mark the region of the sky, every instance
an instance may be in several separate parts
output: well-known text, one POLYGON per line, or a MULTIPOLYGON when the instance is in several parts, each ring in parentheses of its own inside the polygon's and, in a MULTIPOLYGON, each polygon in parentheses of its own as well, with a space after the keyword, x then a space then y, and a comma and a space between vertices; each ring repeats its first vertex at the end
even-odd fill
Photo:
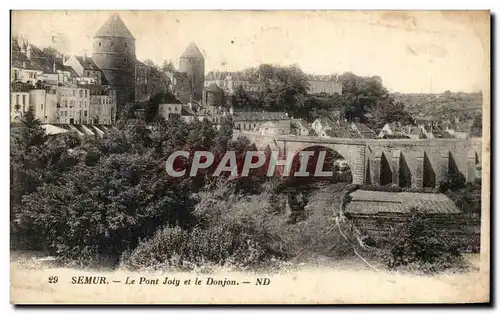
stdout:
POLYGON ((178 59, 190 42, 195 42, 205 57, 205 70, 236 71, 263 63, 282 65, 298 64, 304 72, 316 74, 337 74, 349 72, 364 76, 376 75, 381 77, 385 86, 392 92, 413 93, 438 93, 448 90, 455 92, 472 92, 489 89, 489 15, 484 12, 396 11, 380 12, 376 11, 12 11, 12 34, 26 36, 29 41, 40 47, 54 46, 63 53, 81 55, 85 52, 90 56, 92 52, 92 37, 102 24, 114 13, 118 13, 136 39, 136 55, 139 60, 151 59, 160 66, 165 59, 173 61, 178 67, 178 59))

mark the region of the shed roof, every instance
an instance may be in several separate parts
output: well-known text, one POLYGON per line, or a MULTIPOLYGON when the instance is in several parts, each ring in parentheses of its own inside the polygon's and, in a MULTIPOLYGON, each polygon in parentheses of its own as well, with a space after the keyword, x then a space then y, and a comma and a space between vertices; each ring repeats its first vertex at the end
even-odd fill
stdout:
POLYGON ((428 214, 457 214, 462 213, 453 201, 443 194, 419 193, 399 192, 401 193, 386 192, 358 190, 350 194, 353 200, 346 206, 345 212, 352 214, 378 214, 383 213, 410 214, 412 209, 418 212, 428 214))

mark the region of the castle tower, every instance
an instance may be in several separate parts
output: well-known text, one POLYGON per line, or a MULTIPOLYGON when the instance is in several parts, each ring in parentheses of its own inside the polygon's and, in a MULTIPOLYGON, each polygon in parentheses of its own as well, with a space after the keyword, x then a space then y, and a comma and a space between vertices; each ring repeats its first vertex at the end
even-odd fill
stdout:
POLYGON ((117 102, 117 106, 123 106, 129 101, 133 101, 135 97, 135 62, 136 58, 135 51, 135 39, 119 16, 116 14, 109 18, 101 28, 97 32, 94 37, 92 58, 95 63, 101 70, 106 80, 111 87, 116 90, 117 102))
POLYGON ((190 43, 189 45, 180 58, 179 65, 179 71, 187 74, 188 78, 191 82, 192 90, 192 99, 195 101, 201 101, 202 99, 204 86, 205 66, 204 57, 198 48, 195 43, 190 43))

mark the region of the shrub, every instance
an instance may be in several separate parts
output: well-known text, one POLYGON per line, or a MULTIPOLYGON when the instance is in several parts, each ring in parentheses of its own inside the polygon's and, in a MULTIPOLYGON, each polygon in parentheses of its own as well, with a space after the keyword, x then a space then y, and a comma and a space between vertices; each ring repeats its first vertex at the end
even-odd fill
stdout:
POLYGON ((258 264, 262 259, 264 251, 249 235, 232 228, 219 225, 205 229, 196 227, 189 231, 184 230, 179 227, 166 227, 160 230, 150 239, 140 243, 136 249, 122 257, 122 266, 134 269, 157 269, 174 268, 184 270, 190 270, 207 264, 221 266, 234 265, 245 267, 258 264))
POLYGON ((464 188, 466 185, 466 181, 464 175, 461 173, 456 169, 451 169, 448 173, 446 178, 440 182, 438 187, 441 192, 446 192, 444 191, 450 190, 455 191, 464 188))
MULTIPOLYGON (((201 200, 196 207, 193 213, 200 223, 189 231, 167 227, 156 233, 152 239, 140 243, 137 248, 123 257, 123 265, 133 268, 171 268, 194 269, 204 265, 235 266, 241 268, 270 267, 278 263, 298 257, 305 259, 318 256, 343 258, 353 252, 350 246, 334 227, 331 191, 322 191, 324 197, 313 196, 311 206, 306 212, 306 219, 294 224, 287 224, 287 215, 284 210, 283 195, 277 194, 267 191, 257 195, 234 195, 232 190, 236 187, 222 183, 213 190, 201 192, 199 196, 201 200)), ((344 193, 339 191, 332 196, 340 200, 344 193)))
POLYGON ((462 212, 472 214, 481 215, 481 200, 482 196, 481 191, 481 185, 473 184, 468 184, 463 188, 455 191, 451 190, 444 191, 449 198, 455 202, 462 212))
POLYGON ((391 269, 399 269, 404 268, 424 273, 433 273, 452 268, 462 269, 465 265, 459 249, 459 244, 450 237, 445 234, 439 233, 431 223, 430 220, 418 215, 414 215, 409 221, 400 228, 394 229, 385 242, 384 253, 384 261, 387 267, 391 269))

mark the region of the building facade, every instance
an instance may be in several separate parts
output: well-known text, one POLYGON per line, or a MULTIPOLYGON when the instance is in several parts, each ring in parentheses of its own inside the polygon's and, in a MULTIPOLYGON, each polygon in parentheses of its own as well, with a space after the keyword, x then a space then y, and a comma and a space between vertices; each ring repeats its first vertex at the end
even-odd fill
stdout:
POLYGON ((100 90, 90 89, 90 96, 89 119, 89 123, 95 125, 111 125, 115 123, 116 119, 117 104, 116 101, 116 91, 112 90, 100 90))
POLYGON ((30 101, 29 103, 30 93, 28 92, 11 92, 10 99, 10 121, 13 122, 20 122, 20 121, 24 115, 29 109, 30 101))

